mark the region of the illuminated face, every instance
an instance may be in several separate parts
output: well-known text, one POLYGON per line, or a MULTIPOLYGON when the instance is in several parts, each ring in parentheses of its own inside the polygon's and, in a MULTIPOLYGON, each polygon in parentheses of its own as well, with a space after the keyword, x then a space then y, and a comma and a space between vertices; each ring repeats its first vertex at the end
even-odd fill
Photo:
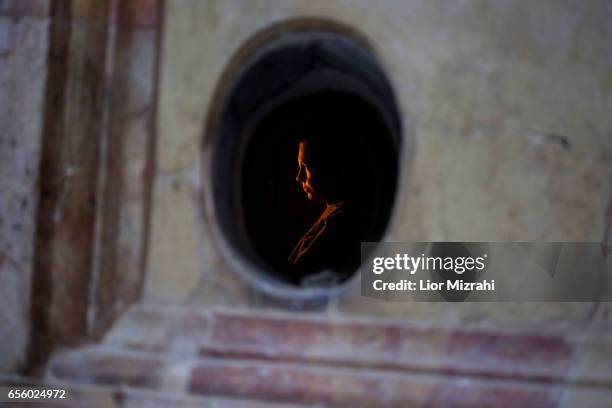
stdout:
POLYGON ((309 153, 307 141, 302 141, 299 143, 298 158, 298 172, 296 177, 296 181, 301 184, 302 188, 307 195, 308 199, 310 200, 319 202, 324 201, 318 188, 313 174, 313 169, 310 161, 311 159, 309 153))

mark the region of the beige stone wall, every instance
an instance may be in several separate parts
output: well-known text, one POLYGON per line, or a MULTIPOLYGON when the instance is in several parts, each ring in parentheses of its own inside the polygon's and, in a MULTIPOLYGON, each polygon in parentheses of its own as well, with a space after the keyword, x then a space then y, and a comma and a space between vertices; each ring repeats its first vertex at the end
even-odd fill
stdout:
MULTIPOLYGON (((209 181, 210 141, 214 135, 205 133, 209 113, 219 106, 214 94, 230 59, 256 32, 289 19, 326 18, 351 27, 369 41, 392 83, 401 109, 405 138, 399 189, 388 238, 395 240, 601 241, 611 184, 612 139, 612 8, 606 0, 586 2, 548 0, 535 2, 513 1, 349 1, 271 0, 237 1, 166 0, 162 41, 156 161, 145 301, 182 302, 251 306, 259 304, 223 257, 213 223, 209 181)), ((579 324, 592 308, 589 304, 492 305, 398 304, 384 303, 361 298, 356 284, 329 307, 329 311, 469 322, 579 324)))

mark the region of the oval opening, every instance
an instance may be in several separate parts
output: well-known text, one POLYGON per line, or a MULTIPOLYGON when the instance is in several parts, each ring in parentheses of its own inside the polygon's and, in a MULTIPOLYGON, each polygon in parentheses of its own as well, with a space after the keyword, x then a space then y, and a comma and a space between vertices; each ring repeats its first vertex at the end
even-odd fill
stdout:
POLYGON ((259 283, 262 289, 296 289, 303 293, 308 289, 322 290, 339 287, 357 272, 360 260, 360 241, 380 241, 387 227, 395 198, 401 131, 398 112, 389 82, 371 52, 358 41, 337 33, 305 30, 280 35, 262 46, 244 64, 225 95, 213 147, 212 166, 213 200, 220 229, 232 252, 232 257, 239 258, 247 268, 237 268, 252 282, 259 283))

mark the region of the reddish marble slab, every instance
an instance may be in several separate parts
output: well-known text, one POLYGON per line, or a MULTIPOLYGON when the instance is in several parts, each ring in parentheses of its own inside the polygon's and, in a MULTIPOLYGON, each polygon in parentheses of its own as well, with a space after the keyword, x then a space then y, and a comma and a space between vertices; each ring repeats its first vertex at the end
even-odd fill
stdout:
POLYGON ((373 321, 311 319, 246 315, 221 312, 213 315, 210 341, 201 351, 202 355, 247 357, 339 365, 374 367, 387 369, 465 374, 502 378, 517 378, 551 382, 563 381, 574 359, 577 347, 574 343, 559 336, 467 330, 459 328, 440 328, 411 324, 383 324, 373 321))
POLYGON ((559 395, 557 388, 547 385, 535 385, 523 383, 460 379, 450 379, 443 376, 416 376, 394 375, 382 372, 311 367, 307 365, 279 364, 256 362, 231 362, 210 360, 198 364, 192 371, 189 389, 192 393, 205 395, 228 396, 305 404, 321 404, 334 407, 489 407, 493 406, 516 407, 557 407, 559 395))

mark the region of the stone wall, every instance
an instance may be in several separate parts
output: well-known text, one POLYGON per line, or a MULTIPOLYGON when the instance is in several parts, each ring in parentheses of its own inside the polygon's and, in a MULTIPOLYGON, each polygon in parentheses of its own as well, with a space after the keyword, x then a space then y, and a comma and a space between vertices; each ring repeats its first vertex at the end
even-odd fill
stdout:
MULTIPOLYGON (((156 164, 145 300, 152 302, 207 304, 247 307, 271 305, 241 280, 224 257, 210 198, 210 160, 215 118, 228 80, 228 75, 271 26, 282 32, 299 26, 346 27, 369 42, 390 78, 403 115, 404 139, 399 193, 387 238, 391 240, 536 241, 600 241, 604 234, 611 181, 610 167, 612 151, 611 87, 612 9, 608 2, 541 1, 536 4, 521 2, 466 1, 458 3, 439 1, 249 1, 203 2, 199 0, 166 1, 162 48, 156 164)), ((329 304, 325 312, 491 325, 582 327, 597 307, 590 304, 392 304, 360 298, 357 281, 343 295, 329 304)))
POLYGON ((129 304, 139 297, 142 282, 144 245, 152 144, 156 73, 159 9, 157 0, 144 0, 131 2, 58 0, 53 2, 53 22, 51 31, 44 139, 41 169, 35 276, 33 283, 33 333, 30 346, 30 366, 43 363, 51 350, 100 335, 129 304))
POLYGON ((26 353, 29 367, 40 365, 54 348, 99 336, 129 304, 139 297, 143 277, 152 145, 160 13, 158 1, 2 0, 0 4, 0 124, 0 254, 0 371, 15 371, 25 368, 26 353))
POLYGON ((49 29, 49 1, 28 2, 27 7, 17 1, 0 1, 0 102, 0 197, 0 372, 17 370, 25 363, 30 326, 31 282, 36 224, 38 166, 41 152, 49 29))
POLYGON ((0 385, 57 384, 70 388, 73 399, 57 406, 302 406, 312 404, 331 406, 608 406, 612 387, 611 345, 612 309, 608 304, 574 303, 389 303, 361 297, 357 279, 323 305, 274 299, 243 281, 226 257, 211 199, 210 160, 221 99, 240 63, 268 34, 307 27, 330 27, 368 42, 392 83, 401 110, 404 138, 399 189, 387 240, 609 241, 612 230, 612 25, 612 6, 606 1, 486 1, 248 0, 165 0, 161 11, 159 0, 0 0, 0 316, 0 373, 22 370, 30 343, 29 362, 43 378, 0 374, 0 385), (73 348, 84 340, 94 344, 73 348))

